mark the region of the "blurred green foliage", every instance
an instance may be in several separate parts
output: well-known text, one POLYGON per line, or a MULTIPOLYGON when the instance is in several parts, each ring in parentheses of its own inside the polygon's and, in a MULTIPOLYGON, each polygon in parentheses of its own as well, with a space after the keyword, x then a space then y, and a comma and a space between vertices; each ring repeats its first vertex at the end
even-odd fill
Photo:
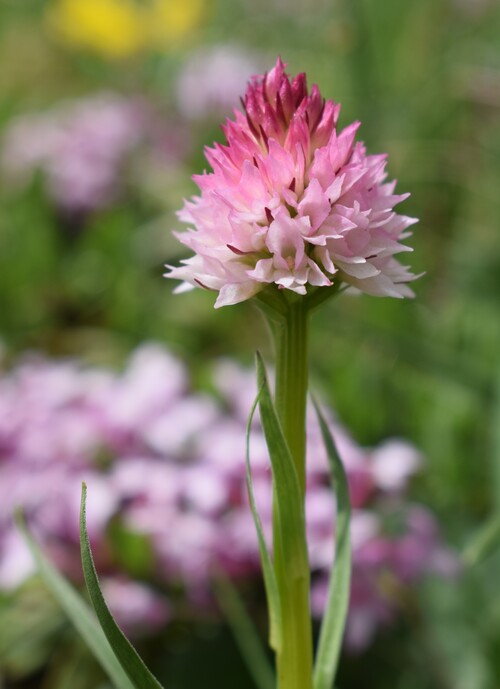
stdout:
MULTIPOLYGON (((312 380, 360 442, 369 444, 393 434, 406 437, 423 450, 427 464, 415 487, 416 495, 439 513, 447 538, 460 550, 477 527, 500 505, 500 197, 497 190, 500 170, 500 6, 493 0, 288 0, 213 0, 186 42, 111 62, 60 44, 47 31, 43 16, 49 1, 1 0, 0 7, 0 127, 19 113, 40 111, 69 98, 107 89, 149 96, 168 114, 173 108, 175 76, 191 51, 205 44, 229 43, 246 46, 271 64, 280 53, 292 72, 306 71, 310 82, 318 82, 324 95, 343 103, 341 123, 362 119, 361 133, 371 152, 389 151, 389 173, 398 179, 399 190, 413 193, 403 212, 421 218, 413 239, 412 266, 426 273, 416 284, 415 302, 346 296, 327 304, 314 318, 311 351, 312 380)), ((182 197, 195 191, 189 174, 203 170, 202 146, 220 134, 212 120, 191 126, 188 158, 161 188, 130 182, 127 194, 118 205, 87 218, 79 237, 68 237, 64 220, 47 198, 40 177, 20 191, 4 185, 0 192, 0 333, 9 359, 28 347, 115 364, 138 342, 158 338, 187 360, 203 382, 207 362, 222 354, 250 362, 256 347, 270 354, 267 335, 256 311, 247 304, 214 312, 212 296, 201 291, 173 297, 171 284, 161 278, 163 264, 182 258, 182 249, 170 235, 182 197)), ((371 689, 497 689, 500 684, 500 596, 497 589, 499 558, 492 558, 452 583, 432 582, 409 603, 408 616, 396 629, 382 636, 363 658, 344 658, 338 686, 344 689, 370 683, 371 689)), ((65 623, 56 610, 42 617, 48 627, 37 632, 36 611, 50 601, 30 601, 28 591, 15 601, 1 600, 0 668, 12 679, 45 663, 47 643, 53 650, 48 673, 30 687, 95 689, 102 679, 93 662, 66 629, 64 647, 49 645, 65 623), (14 610, 23 628, 4 637, 14 610), (61 671, 58 654, 68 661, 61 671), (83 661, 87 675, 77 671, 83 661)), ((157 642, 147 652, 176 687, 252 686, 223 630, 169 631, 170 662, 157 642)), ((29 686, 8 682, 7 687, 29 686)))

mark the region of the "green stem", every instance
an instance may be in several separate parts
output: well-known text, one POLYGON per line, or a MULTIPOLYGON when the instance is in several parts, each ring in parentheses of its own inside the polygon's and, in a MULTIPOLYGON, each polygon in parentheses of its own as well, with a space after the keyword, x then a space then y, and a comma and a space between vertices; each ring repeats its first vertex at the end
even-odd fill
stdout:
POLYGON ((276 407, 290 451, 293 457, 303 496, 305 492, 305 450, 306 434, 305 425, 306 403, 308 383, 308 312, 302 299, 289 305, 286 315, 275 327, 276 353, 276 388, 275 393, 276 407))
MULTIPOLYGON (((306 432, 306 406, 308 382, 308 309, 303 298, 287 304, 286 314, 274 323, 276 350, 276 407, 296 468, 304 504, 306 479, 305 464, 306 432)), ((283 557, 276 509, 274 510, 273 521, 274 559, 277 582, 280 594, 282 613, 282 647, 277 657, 278 689, 311 689, 313 672, 312 634, 310 608, 310 577, 293 579, 283 557)), ((305 539, 305 534, 297 534, 297 538, 305 539)))

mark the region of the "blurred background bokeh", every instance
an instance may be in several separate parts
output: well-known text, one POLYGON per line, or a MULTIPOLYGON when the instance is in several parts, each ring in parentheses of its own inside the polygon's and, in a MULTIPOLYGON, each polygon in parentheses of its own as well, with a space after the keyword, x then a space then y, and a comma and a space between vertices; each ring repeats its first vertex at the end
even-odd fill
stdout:
MULTIPOLYGON (((500 5, 493 0, 0 0, 0 494, 0 686, 10 689, 105 689, 106 679, 38 580, 22 576, 24 554, 12 542, 8 495, 39 509, 45 491, 55 502, 75 493, 90 464, 99 469, 96 527, 104 567, 128 579, 110 578, 109 595, 142 623, 132 632, 139 648, 168 687, 255 687, 226 621, 214 601, 179 602, 188 577, 179 548, 168 546, 168 563, 176 562, 177 582, 168 589, 152 565, 160 548, 150 543, 154 520, 168 522, 160 503, 170 497, 141 487, 152 456, 158 464, 163 453, 180 458, 179 425, 199 474, 192 477, 198 495, 175 497, 198 507, 197 518, 182 534, 182 547, 200 548, 200 535, 217 513, 213 470, 195 463, 214 442, 206 430, 220 424, 219 441, 244 426, 224 381, 232 380, 246 403, 251 397, 241 378, 258 347, 272 360, 267 331, 251 303, 214 311, 212 294, 199 290, 176 297, 162 276, 164 263, 176 263, 186 254, 171 232, 180 228, 175 212, 195 189, 190 175, 204 170, 203 146, 222 138, 219 125, 237 104, 249 76, 270 69, 279 53, 293 74, 304 70, 325 96, 342 103, 341 125, 360 118, 369 153, 389 153, 389 172, 402 192, 412 192, 400 212, 420 218, 412 241, 411 266, 426 275, 415 284, 415 301, 348 296, 329 302, 314 318, 311 345, 312 384, 359 446, 377 448, 388 438, 403 438, 408 447, 388 460, 393 473, 371 476, 371 488, 359 504, 360 512, 417 509, 418 525, 403 517, 403 528, 442 543, 440 566, 410 577, 404 567, 394 582, 392 554, 366 556, 365 567, 384 560, 384 573, 375 582, 383 599, 395 599, 360 642, 346 645, 338 685, 344 689, 370 685, 372 689, 497 689, 500 685, 500 558, 496 555, 472 568, 458 566, 461 550, 500 506, 500 5), (174 401, 184 405, 173 422, 152 424, 174 401), (139 531, 127 531, 124 515, 132 500, 139 531), (409 446, 418 448, 418 471, 407 464, 409 446), (117 468, 120 455, 128 457, 128 472, 117 468)), ((39 523, 52 533, 52 549, 69 575, 77 562, 70 505, 42 516, 39 523)), ((251 553, 243 571, 230 571, 261 632, 265 632, 262 596, 251 553)))

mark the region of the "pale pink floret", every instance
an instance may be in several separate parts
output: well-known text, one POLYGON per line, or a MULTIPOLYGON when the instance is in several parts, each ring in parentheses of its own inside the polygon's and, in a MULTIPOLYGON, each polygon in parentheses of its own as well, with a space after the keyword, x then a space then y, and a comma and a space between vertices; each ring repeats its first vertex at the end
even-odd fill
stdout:
POLYGON ((284 71, 285 66, 279 58, 274 68, 265 75, 253 78, 242 101, 244 112, 234 111, 234 120, 228 119, 223 129, 228 144, 206 149, 206 157, 214 171, 193 177, 202 193, 186 202, 178 217, 193 228, 177 237, 195 253, 179 267, 169 267, 168 277, 183 280, 177 292, 199 286, 219 292, 216 307, 237 303, 253 296, 269 284, 304 295, 312 288, 329 287, 335 282, 347 283, 368 294, 403 298, 413 294, 407 284, 416 277, 394 258, 395 254, 412 250, 399 242, 410 234, 407 230, 417 219, 396 214, 392 208, 408 196, 394 194, 395 182, 386 183, 386 155, 367 155, 365 146, 355 138, 360 122, 355 122, 339 132, 337 126, 340 105, 322 98, 316 85, 308 92, 305 75, 301 73, 291 81, 284 71))

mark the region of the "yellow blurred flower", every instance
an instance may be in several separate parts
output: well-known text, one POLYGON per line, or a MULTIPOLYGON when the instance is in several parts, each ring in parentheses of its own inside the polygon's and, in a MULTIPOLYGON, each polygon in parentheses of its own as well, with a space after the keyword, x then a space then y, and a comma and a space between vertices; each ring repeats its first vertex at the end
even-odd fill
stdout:
POLYGON ((199 24, 204 12, 204 0, 152 0, 140 3, 133 0, 57 0, 48 8, 46 17, 49 28, 62 40, 68 44, 97 53, 107 58, 118 59, 129 57, 148 48, 163 47, 176 43, 187 35, 199 24))
POLYGON ((182 39, 192 31, 200 22, 204 14, 204 9, 207 4, 206 0, 155 0, 151 8, 149 15, 149 33, 153 41, 162 45, 182 39))

